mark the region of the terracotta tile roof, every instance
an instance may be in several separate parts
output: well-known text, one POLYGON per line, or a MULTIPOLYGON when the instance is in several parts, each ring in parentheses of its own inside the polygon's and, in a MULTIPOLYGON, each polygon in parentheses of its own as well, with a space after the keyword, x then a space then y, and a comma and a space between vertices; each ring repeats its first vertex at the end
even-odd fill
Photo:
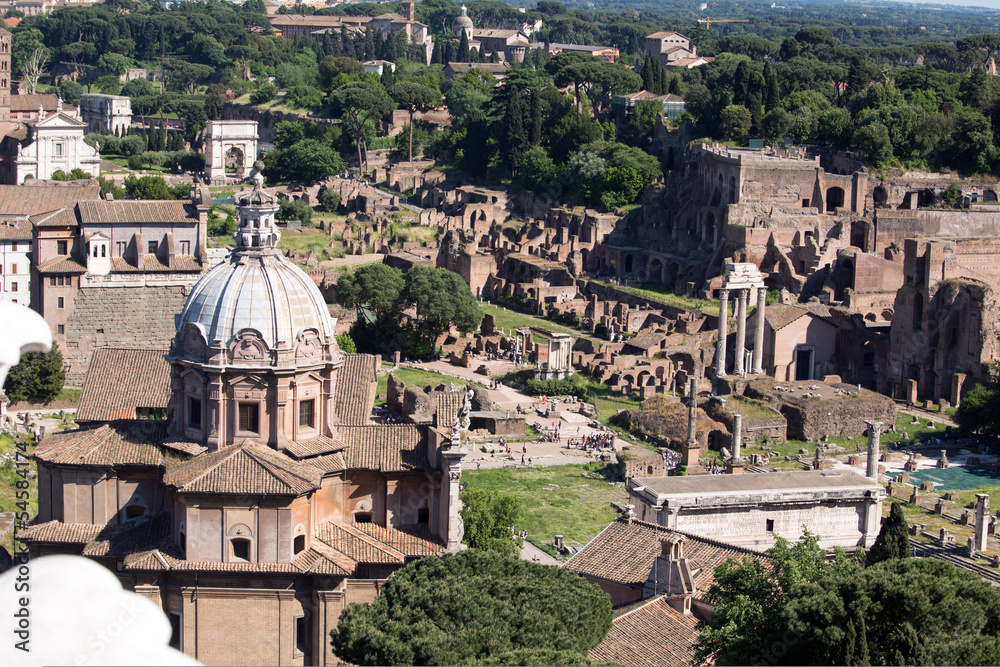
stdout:
POLYGON ((183 223, 196 224, 198 220, 197 210, 191 203, 184 200, 152 201, 98 201, 81 201, 78 205, 79 216, 82 223, 183 223))
POLYGON ((336 522, 326 522, 317 527, 315 538, 359 563, 372 564, 401 564, 405 562, 405 555, 402 551, 390 546, 360 530, 357 526, 336 522))
POLYGON ((772 329, 777 331, 804 316, 811 315, 832 322, 829 308, 821 304, 782 304, 777 303, 765 306, 765 319, 772 329))
POLYGON ((77 422, 96 421, 108 421, 118 419, 135 419, 137 408, 166 408, 170 399, 170 367, 164 357, 167 349, 144 349, 104 347, 94 350, 87 372, 75 418, 77 422))
POLYGON ((252 494, 300 495, 319 488, 321 471, 309 465, 295 461, 268 447, 246 441, 240 445, 236 445, 189 460, 170 465, 164 477, 164 482, 184 492, 252 494))
POLYGON ((614 619, 612 627, 605 639, 597 646, 590 650, 588 657, 596 663, 623 665, 635 667, 655 667, 661 665, 695 665, 694 645, 698 636, 696 628, 698 619, 692 615, 684 615, 670 606, 664 597, 660 596, 643 602, 614 619))
POLYGON ((18 533, 18 539, 31 543, 72 544, 86 544, 95 538, 102 530, 103 526, 88 524, 69 524, 58 521, 51 521, 34 525, 26 528, 18 533))
MULTIPOLYGON (((40 104, 46 113, 55 112, 58 102, 58 96, 54 94, 26 94, 22 95, 10 95, 10 108, 11 112, 37 112, 40 104)), ((63 112, 74 111, 76 107, 63 104, 63 112)))
POLYGON ((661 331, 652 331, 648 330, 640 333, 633 338, 625 341, 625 348, 633 348, 645 352, 652 348, 659 347, 660 343, 666 338, 667 334, 661 331))
POLYGON ((342 438, 349 446, 347 457, 348 469, 361 469, 385 472, 417 470, 426 470, 430 468, 426 454, 425 434, 414 425, 378 425, 376 426, 342 426, 338 429, 342 438))
POLYGON ((441 554, 446 546, 443 541, 434 537, 426 524, 404 526, 394 529, 381 526, 371 523, 353 525, 356 529, 401 552, 408 557, 421 557, 441 554))
POLYGON ((347 469, 347 467, 343 452, 337 452, 337 453, 315 457, 308 460, 309 465, 315 467, 324 473, 324 474, 343 471, 347 469))
POLYGON ((338 373, 336 395, 336 413, 342 424, 349 425, 365 424, 369 422, 372 408, 376 397, 378 379, 375 356, 366 354, 345 354, 343 364, 338 373))
POLYGON ((357 563, 353 559, 321 542, 317 541, 308 549, 296 555, 292 561, 292 565, 304 573, 343 576, 348 576, 354 573, 357 563))
POLYGON ((68 207, 30 215, 29 219, 34 226, 41 227, 61 227, 63 226, 74 227, 78 226, 78 221, 74 208, 68 207))
POLYGON ((629 522, 620 519, 613 522, 565 564, 566 568, 586 576, 590 576, 630 586, 640 587, 648 580, 656 559, 662 552, 661 539, 680 534, 687 538, 682 549, 700 593, 706 592, 714 578, 714 568, 730 558, 741 558, 745 556, 764 558, 759 554, 749 550, 700 537, 689 535, 637 520, 629 522))
MULTIPOLYGON (((348 446, 340 440, 325 436, 321 436, 311 440, 292 442, 282 451, 298 459, 339 451, 344 449, 348 446)), ((313 461, 308 462, 312 465, 313 461)))
POLYGON ((159 466, 163 460, 162 450, 156 444, 166 436, 167 421, 162 420, 117 420, 93 429, 84 429, 47 435, 33 451, 35 459, 52 463, 100 466, 129 465, 159 466))
POLYGON ((84 547, 82 555, 87 556, 116 558, 123 558, 127 555, 154 547, 169 549, 172 544, 171 535, 171 513, 167 510, 148 517, 144 517, 122 524, 112 524, 103 527, 99 534, 84 547))
POLYGON ((15 241, 32 241, 32 224, 27 220, 8 220, 0 220, 0 240, 15 241))
POLYGON ((0 185, 0 215, 11 215, 28 216, 73 207, 77 202, 85 200, 96 200, 100 198, 100 187, 95 184, 85 184, 49 185, 0 185))
POLYGON ((177 436, 169 436, 159 442, 162 447, 192 456, 195 456, 208 451, 208 448, 197 443, 187 441, 182 439, 177 436))
POLYGON ((87 269, 85 265, 69 256, 60 256, 51 259, 38 266, 37 271, 44 274, 53 273, 85 273, 87 269))
POLYGON ((464 391, 449 391, 435 393, 435 409, 436 425, 440 428, 451 428, 453 424, 454 419, 458 414, 464 399, 464 391))
POLYGON ((114 273, 139 273, 143 272, 152 273, 177 272, 199 272, 202 268, 200 261, 193 255, 175 255, 174 267, 170 267, 155 254, 143 254, 141 258, 142 267, 134 264, 122 257, 111 257, 111 268, 114 273))

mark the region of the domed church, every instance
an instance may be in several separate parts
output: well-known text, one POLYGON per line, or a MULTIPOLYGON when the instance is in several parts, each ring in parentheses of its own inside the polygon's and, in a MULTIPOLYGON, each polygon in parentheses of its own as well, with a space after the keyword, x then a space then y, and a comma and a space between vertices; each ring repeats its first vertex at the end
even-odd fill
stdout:
POLYGON ((461 438, 452 428, 463 401, 462 392, 445 392, 436 400, 441 423, 382 425, 370 421, 377 383, 377 356, 341 353, 326 303, 313 281, 278 251, 277 200, 264 190, 258 169, 252 190, 237 197, 236 247, 225 261, 209 270, 192 289, 176 322, 176 336, 168 355, 172 398, 166 420, 118 420, 44 437, 32 453, 38 465, 39 513, 35 523, 20 533, 33 555, 76 554, 92 558, 115 572, 124 586, 157 602, 172 621, 173 645, 206 665, 340 665, 330 648, 329 635, 346 603, 373 600, 387 576, 413 559, 459 549, 463 531, 460 515, 461 438))

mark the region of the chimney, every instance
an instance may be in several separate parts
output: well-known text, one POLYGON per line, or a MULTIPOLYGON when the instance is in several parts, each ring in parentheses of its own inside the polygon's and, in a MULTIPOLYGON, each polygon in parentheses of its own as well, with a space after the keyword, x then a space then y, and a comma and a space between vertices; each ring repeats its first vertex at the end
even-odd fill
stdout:
POLYGON ((877 481, 878 477, 880 436, 882 422, 866 421, 865 422, 868 426, 868 441, 867 468, 866 477, 877 481))

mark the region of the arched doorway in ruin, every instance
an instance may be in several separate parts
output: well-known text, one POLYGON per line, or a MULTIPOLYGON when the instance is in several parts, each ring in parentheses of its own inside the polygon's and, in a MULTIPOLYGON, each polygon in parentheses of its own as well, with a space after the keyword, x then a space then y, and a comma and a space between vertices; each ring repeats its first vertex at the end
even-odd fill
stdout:
POLYGON ((845 193, 844 189, 838 186, 827 188, 826 193, 826 211, 831 213, 836 211, 836 209, 844 207, 845 199, 845 193))

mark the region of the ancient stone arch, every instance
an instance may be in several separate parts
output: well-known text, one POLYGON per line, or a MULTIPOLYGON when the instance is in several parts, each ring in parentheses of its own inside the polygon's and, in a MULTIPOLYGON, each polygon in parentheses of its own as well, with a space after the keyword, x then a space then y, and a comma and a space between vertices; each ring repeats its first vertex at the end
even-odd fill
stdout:
POLYGON ((205 133, 206 155, 206 172, 210 185, 227 185, 227 172, 232 174, 231 178, 242 180, 249 176, 251 167, 257 156, 258 144, 258 130, 257 123, 253 121, 208 121, 205 133))

